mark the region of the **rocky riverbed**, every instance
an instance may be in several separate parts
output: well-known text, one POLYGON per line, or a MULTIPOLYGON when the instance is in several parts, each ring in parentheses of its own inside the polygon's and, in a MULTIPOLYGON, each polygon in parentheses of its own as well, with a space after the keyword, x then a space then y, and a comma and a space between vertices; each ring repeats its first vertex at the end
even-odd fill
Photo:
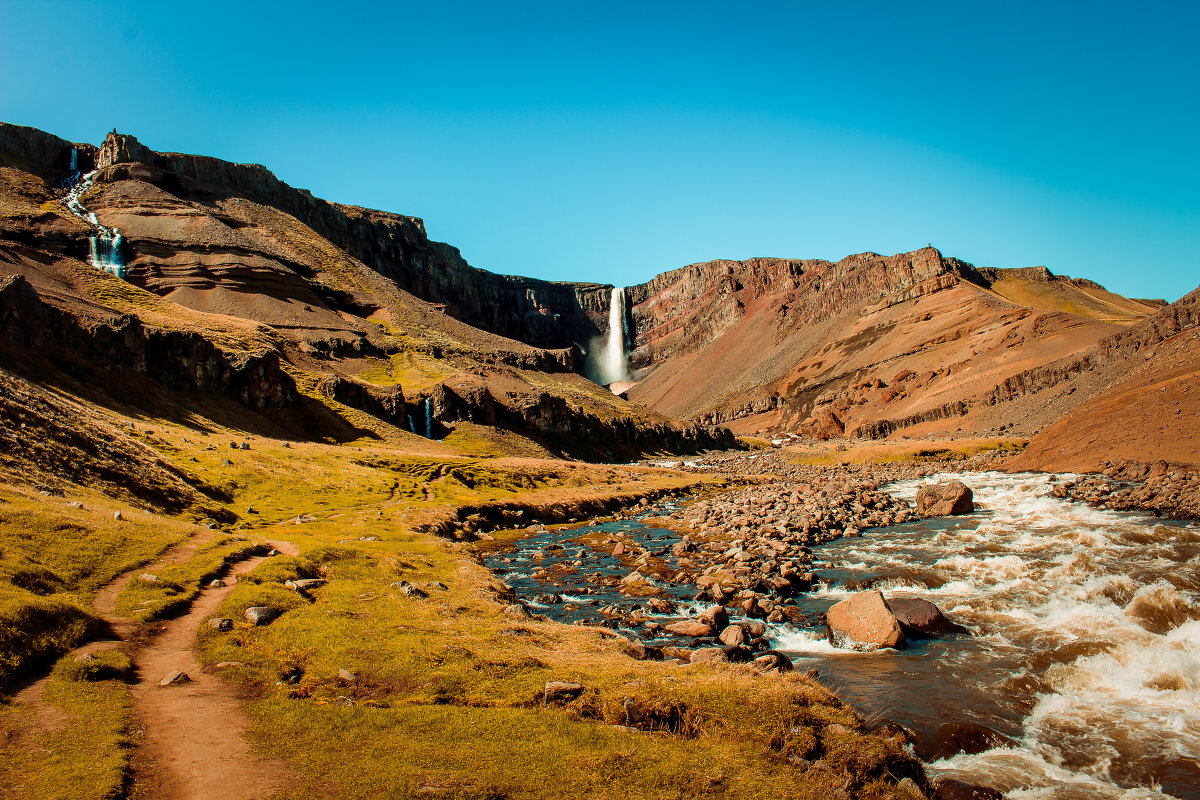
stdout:
MULTIPOLYGON (((865 715, 895 720, 907 728, 934 775, 1039 798, 1057 798, 1065 786, 1077 798, 1196 798, 1197 763, 1194 669, 1200 610, 1200 589, 1190 568, 1200 534, 1196 525, 1157 522, 1153 517, 1090 507, 1062 495, 1101 478, 984 472, 933 475, 963 462, 821 467, 790 466, 774 453, 731 456, 709 462, 738 464, 750 484, 687 502, 673 498, 570 529, 543 529, 484 558, 515 591, 512 613, 617 629, 631 641, 631 653, 640 658, 750 662, 757 671, 815 670, 865 715), (921 493, 931 481, 947 486, 955 477, 974 489, 975 511, 965 515, 922 518, 915 512, 921 493), (882 629, 876 645, 894 644, 901 649, 866 648, 860 623, 882 629), (937 623, 932 639, 922 635, 910 615, 915 611, 937 623), (847 623, 832 610, 870 606, 847 623), (931 601, 947 615, 943 621, 926 604, 931 601), (800 479, 780 479, 776 468, 800 479)), ((1118 490, 1136 485, 1108 476, 1118 490)))

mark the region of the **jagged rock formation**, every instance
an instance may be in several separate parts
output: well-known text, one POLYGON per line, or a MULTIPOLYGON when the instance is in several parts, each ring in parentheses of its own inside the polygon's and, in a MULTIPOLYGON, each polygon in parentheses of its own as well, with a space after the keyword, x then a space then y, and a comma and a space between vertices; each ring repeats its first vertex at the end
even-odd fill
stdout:
MULTIPOLYGON (((1125 299, 1088 280, 1058 277, 1045 268, 981 269, 929 247, 889 256, 866 252, 836 261, 764 258, 700 263, 667 272, 626 291, 635 383, 620 387, 636 405, 630 407, 584 380, 580 344, 607 332, 611 287, 497 275, 469 266, 454 247, 429 240, 419 218, 325 202, 278 180, 266 167, 150 150, 131 136, 111 133, 100 148, 70 143, 33 129, 0 124, 5 190, 0 196, 0 261, 5 273, 22 275, 43 303, 68 315, 127 317, 108 326, 154 342, 184 342, 224 361, 211 369, 236 375, 250 354, 276 353, 281 369, 277 392, 220 388, 250 406, 287 404, 289 378, 298 395, 356 409, 397 428, 423 431, 426 408, 439 432, 460 421, 524 430, 564 451, 605 457, 663 446, 687 448, 728 445, 729 437, 705 428, 725 424, 740 432, 790 431, 820 438, 982 434, 1032 436, 1083 404, 1136 361, 1136 355, 1194 324, 1189 306, 1125 299), (123 233, 128 284, 104 280, 83 268, 90 230, 58 203, 73 147, 81 170, 98 170, 86 206, 123 233), (693 428, 674 426, 669 419, 689 420, 693 428)), ((199 388, 198 378, 175 374, 166 385, 199 388)))

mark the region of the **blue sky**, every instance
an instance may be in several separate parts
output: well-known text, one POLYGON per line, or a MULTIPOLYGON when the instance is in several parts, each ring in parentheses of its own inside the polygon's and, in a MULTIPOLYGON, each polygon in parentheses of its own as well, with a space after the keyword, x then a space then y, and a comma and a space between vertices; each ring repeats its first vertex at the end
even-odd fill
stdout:
POLYGON ((1057 273, 1088 277, 1128 296, 1177 298, 1200 284, 1200 46, 1200 3, 651 3, 69 3, 0 1, 0 119, 95 143, 114 126, 157 150, 191 152, 266 165, 285 181, 325 198, 423 217, 432 238, 455 244, 475 267, 546 278, 631 284, 696 260, 761 256, 837 259, 862 250, 892 253, 932 244, 980 266, 1045 265, 1057 273))

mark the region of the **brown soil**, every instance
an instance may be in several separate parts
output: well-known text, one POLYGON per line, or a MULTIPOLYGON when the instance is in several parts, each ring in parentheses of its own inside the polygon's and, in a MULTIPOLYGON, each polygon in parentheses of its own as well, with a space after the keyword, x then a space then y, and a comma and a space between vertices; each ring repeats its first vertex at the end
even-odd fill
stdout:
MULTIPOLYGON (((283 762, 253 757, 241 733, 247 725, 241 701, 232 688, 213 675, 203 673, 193 650, 196 628, 204 623, 232 590, 235 581, 226 579, 226 587, 204 590, 186 615, 164 624, 151 642, 134 653, 137 681, 132 691, 135 701, 137 754, 135 758, 135 796, 140 800, 210 800, 223 797, 250 800, 269 797, 286 783, 291 773, 283 762), (161 688, 159 681, 174 670, 184 672, 192 681, 161 688)), ((250 572, 267 558, 262 556, 242 561, 231 570, 230 577, 250 572)), ((279 551, 294 555, 297 549, 283 542, 274 542, 279 551)))
MULTIPOLYGON (((229 571, 223 588, 203 590, 184 616, 143 626, 114 614, 115 600, 132 576, 186 560, 204 541, 195 537, 168 550, 157 562, 126 572, 99 591, 93 604, 111 634, 79 647, 66 658, 122 647, 130 648, 137 675, 131 690, 135 705, 137 751, 134 760, 134 796, 140 800, 216 800, 220 798, 254 799, 270 797, 286 783, 291 773, 282 762, 255 758, 241 734, 247 723, 239 697, 229 685, 202 671, 193 651, 196 631, 233 589, 237 576, 250 572, 268 558, 262 555, 238 562, 229 571), (160 687, 157 682, 174 670, 185 672, 192 680, 180 685, 160 687)), ((12 696, 13 702, 32 706, 37 713, 36 730, 52 730, 62 725, 66 716, 41 700, 49 675, 34 680, 12 696)), ((284 554, 295 555, 299 550, 288 542, 272 541, 271 545, 284 554)))

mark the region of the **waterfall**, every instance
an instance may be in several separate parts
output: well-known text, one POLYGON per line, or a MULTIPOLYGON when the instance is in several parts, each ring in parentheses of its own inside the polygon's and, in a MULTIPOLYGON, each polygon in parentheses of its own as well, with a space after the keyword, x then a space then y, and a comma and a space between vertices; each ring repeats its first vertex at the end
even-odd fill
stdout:
POLYGON ((123 279, 127 276, 123 245, 123 238, 117 228, 109 228, 100 224, 94 212, 83 206, 80 199, 93 185, 98 170, 94 170, 81 177, 78 171, 78 150, 73 148, 71 156, 71 173, 66 180, 68 191, 63 203, 67 210, 87 223, 93 230, 93 235, 89 239, 89 263, 94 267, 103 270, 123 279))
POLYGON ((611 294, 609 314, 609 329, 607 338, 602 351, 602 362, 600 366, 601 382, 606 385, 616 382, 630 379, 629 373, 626 346, 627 341, 625 299, 624 288, 614 287, 611 294))
POLYGON ((432 398, 426 398, 425 403, 425 438, 432 439, 432 398))

